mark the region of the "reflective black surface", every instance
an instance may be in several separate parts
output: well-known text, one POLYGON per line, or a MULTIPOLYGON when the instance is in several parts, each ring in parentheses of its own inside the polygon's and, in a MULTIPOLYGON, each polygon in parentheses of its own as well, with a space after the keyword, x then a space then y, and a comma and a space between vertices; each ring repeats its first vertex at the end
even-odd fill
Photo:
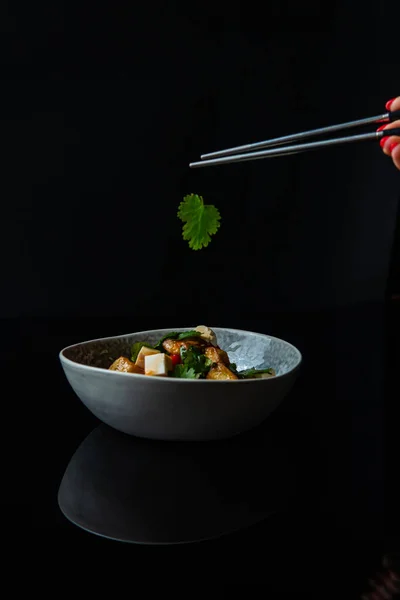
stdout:
POLYGON ((291 503, 296 501, 295 487, 300 487, 297 480, 301 471, 297 455, 290 456, 290 449, 283 438, 275 432, 262 429, 250 435, 227 442, 195 443, 167 443, 134 438, 102 425, 93 430, 74 454, 63 477, 58 497, 60 507, 67 518, 88 531, 122 541, 153 544, 183 543, 203 540, 243 528, 289 508, 291 503))
POLYGON ((76 341, 146 328, 159 323, 119 321, 39 320, 3 323, 3 373, 13 384, 13 424, 3 435, 8 444, 9 463, 15 483, 10 494, 2 498, 4 512, 10 516, 8 525, 16 536, 16 523, 52 551, 132 552, 139 566, 150 558, 166 568, 176 560, 187 561, 187 572, 197 572, 199 565, 210 561, 207 572, 216 574, 223 583, 261 580, 275 586, 298 589, 284 574, 289 559, 291 572, 298 576, 310 569, 317 580, 333 577, 339 588, 347 577, 364 590, 385 552, 398 550, 397 498, 394 471, 399 449, 396 440, 396 393, 390 386, 395 382, 399 348, 394 344, 399 321, 398 314, 381 306, 359 306, 330 312, 272 315, 259 322, 239 320, 235 326, 272 333, 295 343, 304 354, 304 364, 298 382, 287 400, 261 427, 229 441, 195 444, 159 442, 130 438, 99 423, 71 392, 58 361, 58 349, 76 341), (160 556, 143 544, 173 544, 190 541, 195 543, 164 547, 160 556), (138 543, 124 545, 100 536, 138 543), (22 356, 30 356, 21 372, 22 356), (385 410, 388 417, 385 436, 385 410))

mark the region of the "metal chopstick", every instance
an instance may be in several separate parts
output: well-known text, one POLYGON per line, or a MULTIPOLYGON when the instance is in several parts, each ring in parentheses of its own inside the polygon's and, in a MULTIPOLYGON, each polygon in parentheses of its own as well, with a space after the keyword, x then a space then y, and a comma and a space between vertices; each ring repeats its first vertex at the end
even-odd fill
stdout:
POLYGON ((215 158, 228 155, 258 150, 272 146, 279 145, 298 140, 302 140, 315 135, 327 134, 346 129, 359 126, 389 122, 400 118, 400 111, 393 111, 379 115, 335 125, 319 128, 312 130, 284 136, 272 139, 230 148, 201 155, 201 160, 215 158))
POLYGON ((365 141, 379 140, 389 135, 400 136, 400 128, 393 128, 370 133, 350 136, 339 138, 289 146, 248 153, 236 154, 232 156, 222 157, 190 163, 190 168, 196 168, 231 163, 283 156, 317 149, 335 145, 349 143, 365 141))

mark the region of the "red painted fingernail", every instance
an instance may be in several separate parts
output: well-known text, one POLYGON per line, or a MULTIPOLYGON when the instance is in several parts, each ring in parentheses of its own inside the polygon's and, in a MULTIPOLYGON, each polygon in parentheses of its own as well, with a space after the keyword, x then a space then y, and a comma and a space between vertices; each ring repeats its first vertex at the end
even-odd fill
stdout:
POLYGON ((389 100, 386 104, 385 106, 387 110, 390 110, 390 108, 392 104, 396 98, 392 98, 394 99, 389 100))
POLYGON ((380 140, 380 144, 381 148, 383 148, 388 138, 389 137, 384 137, 380 140))
POLYGON ((389 149, 388 149, 391 154, 392 152, 399 144, 399 142, 394 142, 390 144, 389 149))
POLYGON ((386 124, 381 126, 377 129, 377 132, 384 130, 386 126, 386 124))

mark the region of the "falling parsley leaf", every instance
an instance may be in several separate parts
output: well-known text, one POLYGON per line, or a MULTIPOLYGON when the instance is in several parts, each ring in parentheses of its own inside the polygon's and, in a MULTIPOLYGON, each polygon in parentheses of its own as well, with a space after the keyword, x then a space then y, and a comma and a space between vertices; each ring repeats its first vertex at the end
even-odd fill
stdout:
POLYGON ((198 250, 203 247, 207 247, 211 240, 211 236, 217 232, 220 226, 220 221, 221 217, 218 209, 212 205, 205 205, 202 197, 195 194, 185 196, 179 207, 178 214, 178 218, 184 223, 182 231, 184 240, 188 241, 190 249, 198 250))

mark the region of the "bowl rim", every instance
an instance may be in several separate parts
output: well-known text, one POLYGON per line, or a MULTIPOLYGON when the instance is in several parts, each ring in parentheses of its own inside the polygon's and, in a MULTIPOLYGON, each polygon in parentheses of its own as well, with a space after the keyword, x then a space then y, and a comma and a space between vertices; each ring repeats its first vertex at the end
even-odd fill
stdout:
POLYGON ((127 377, 135 381, 146 380, 150 385, 150 382, 166 382, 184 384, 202 383, 227 384, 260 384, 278 380, 286 377, 292 374, 299 369, 303 361, 303 356, 299 349, 289 342, 281 338, 267 334, 241 329, 222 327, 211 327, 215 332, 224 331, 235 333, 255 335, 263 337, 283 343, 293 349, 297 355, 297 363, 288 371, 270 378, 262 378, 230 380, 188 379, 160 376, 148 376, 143 374, 119 372, 80 363, 67 358, 64 353, 71 349, 97 342, 101 342, 156 332, 175 332, 191 330, 194 327, 177 327, 172 329, 166 328, 140 331, 114 336, 110 336, 88 340, 69 345, 63 348, 59 353, 59 358, 62 363, 79 369, 84 371, 97 372, 101 373, 107 376, 127 377))

